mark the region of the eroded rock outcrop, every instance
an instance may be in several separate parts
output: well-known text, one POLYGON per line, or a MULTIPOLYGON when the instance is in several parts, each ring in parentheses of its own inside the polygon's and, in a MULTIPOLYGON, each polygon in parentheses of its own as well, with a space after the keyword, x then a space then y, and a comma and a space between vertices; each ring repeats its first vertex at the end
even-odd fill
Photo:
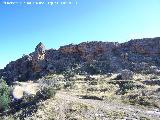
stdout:
POLYGON ((45 65, 44 62, 45 64, 45 46, 41 43, 39 43, 36 47, 34 52, 28 55, 23 55, 22 58, 19 59, 15 61, 13 61, 6 65, 6 66, 2 71, 1 69, 0 76, 6 77, 5 78, 7 79, 7 83, 9 84, 13 82, 14 81, 18 80, 22 81, 30 79, 34 79, 37 74, 35 73, 40 72, 43 70, 43 69, 45 65))
POLYGON ((122 47, 126 49, 124 50, 132 51, 130 52, 146 55, 156 55, 160 54, 160 37, 156 37, 158 38, 148 38, 140 39, 132 40, 128 42, 124 43, 121 44, 122 47))
POLYGON ((36 46, 35 51, 32 56, 32 66, 33 72, 39 72, 43 69, 45 65, 44 66, 45 54, 45 47, 41 42, 36 46))
POLYGON ((69 44, 71 45, 60 47, 60 49, 59 49, 62 53, 67 54, 69 53, 70 54, 76 53, 80 55, 82 57, 88 61, 94 60, 98 55, 105 53, 106 54, 110 54, 114 48, 115 50, 118 45, 118 43, 110 42, 84 42, 82 43, 81 43, 77 45, 69 44))
POLYGON ((103 74, 121 71, 125 69, 135 72, 148 71, 146 72, 155 71, 159 74, 160 68, 160 38, 156 38, 138 39, 129 41, 124 43, 108 42, 85 42, 75 45, 72 44, 60 47, 58 50, 52 49, 46 50, 44 45, 41 42, 37 45, 34 52, 28 55, 25 55, 21 58, 15 61, 10 62, 3 70, 0 70, 0 77, 2 76, 10 83, 16 80, 24 80, 35 79, 45 75, 49 73, 61 73, 67 69, 73 67, 80 66, 76 69, 79 74, 89 73, 90 74, 103 74))

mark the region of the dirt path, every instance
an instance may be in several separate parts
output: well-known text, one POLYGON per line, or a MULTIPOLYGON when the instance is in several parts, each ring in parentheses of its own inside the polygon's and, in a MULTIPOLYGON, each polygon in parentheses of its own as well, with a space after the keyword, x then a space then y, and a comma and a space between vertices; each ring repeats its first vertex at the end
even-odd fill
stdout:
POLYGON ((87 104, 93 106, 93 107, 98 109, 100 110, 109 111, 113 111, 122 112, 122 111, 132 116, 134 117, 132 118, 137 118, 137 116, 143 116, 149 118, 149 119, 160 120, 160 111, 152 111, 154 110, 149 111, 141 108, 136 107, 136 106, 121 104, 122 103, 117 103, 117 104, 109 102, 97 100, 87 99, 82 99, 77 96, 72 95, 66 92, 57 92, 56 97, 57 98, 58 98, 68 101, 72 102, 76 102, 84 104, 87 104))

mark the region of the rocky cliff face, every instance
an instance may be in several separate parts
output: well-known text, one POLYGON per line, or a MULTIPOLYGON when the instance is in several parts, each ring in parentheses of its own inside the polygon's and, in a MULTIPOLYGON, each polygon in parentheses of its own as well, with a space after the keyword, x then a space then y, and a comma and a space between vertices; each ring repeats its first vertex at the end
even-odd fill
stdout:
POLYGON ((4 76, 9 84, 16 80, 25 80, 38 78, 45 75, 49 73, 60 73, 64 71, 68 68, 75 67, 80 74, 88 73, 91 74, 104 74, 110 72, 117 72, 123 69, 128 69, 135 72, 148 71, 154 71, 150 69, 158 70, 160 66, 160 38, 156 38, 138 39, 123 43, 107 42, 84 42, 77 45, 69 44, 71 45, 63 46, 56 50, 52 49, 46 50, 44 45, 41 42, 37 45, 34 52, 8 64, 3 70, 0 70, 0 76, 4 76))
POLYGON ((91 42, 87 43, 83 42, 85 43, 81 43, 78 45, 71 45, 73 44, 66 46, 60 47, 59 51, 60 49, 60 53, 61 52, 65 54, 72 54, 76 53, 81 56, 81 57, 87 61, 91 61, 95 59, 96 57, 97 56, 104 53, 107 54, 111 54, 111 51, 117 47, 116 44, 117 43, 107 42, 91 42))

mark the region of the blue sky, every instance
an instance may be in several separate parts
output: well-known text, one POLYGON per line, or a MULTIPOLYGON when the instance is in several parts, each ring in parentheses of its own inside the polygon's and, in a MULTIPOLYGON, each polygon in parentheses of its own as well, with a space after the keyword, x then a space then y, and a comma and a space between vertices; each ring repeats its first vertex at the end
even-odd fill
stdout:
MULTIPOLYGON (((0 9, 0 56, 1 54, 0 63, 0 68, 2 68, 11 61, 13 61, 19 58, 24 54, 28 54, 34 51, 35 47, 39 42, 43 42, 47 49, 52 48, 56 48, 56 50, 60 46, 72 43, 79 43, 85 41, 91 41, 95 40, 100 41, 113 41, 124 42, 129 40, 133 38, 156 37, 160 36, 160 0, 48 0, 49 1, 70 1, 73 3, 70 5, 56 5, 52 6, 48 5, 3 5, 1 0, 0 9), (76 6, 75 1, 78 3, 76 6)), ((43 1, 45 0, 31 0, 34 1, 43 1)), ((14 0, 6 0, 7 1, 16 1, 14 0)))

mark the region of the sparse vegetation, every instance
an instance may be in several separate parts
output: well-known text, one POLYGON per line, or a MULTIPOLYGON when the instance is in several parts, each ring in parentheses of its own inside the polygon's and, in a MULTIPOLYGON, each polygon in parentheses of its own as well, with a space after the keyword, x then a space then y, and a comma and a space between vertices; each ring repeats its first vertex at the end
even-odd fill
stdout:
POLYGON ((64 84, 64 89, 73 89, 75 82, 73 81, 66 81, 64 84))
POLYGON ((75 73, 73 68, 69 68, 63 72, 63 74, 65 81, 71 81, 71 77, 74 77, 75 73))
POLYGON ((138 110, 141 106, 147 111, 148 107, 159 108, 159 101, 158 97, 159 91, 159 85, 156 80, 151 86, 148 81, 144 81, 144 79, 138 80, 137 79, 133 80, 113 80, 114 74, 110 76, 95 76, 89 75, 89 79, 86 80, 86 75, 80 76, 82 75, 75 75, 67 78, 68 80, 62 75, 51 74, 37 81, 42 85, 41 87, 41 91, 37 92, 36 96, 32 96, 23 97, 22 102, 16 103, 19 107, 26 108, 22 110, 16 108, 14 114, 10 114, 7 118, 18 118, 18 116, 24 116, 27 118, 37 118, 38 115, 41 120, 44 116, 48 119, 55 119, 59 118, 68 120, 71 119, 100 119, 104 118, 117 119, 134 118, 138 119, 142 118, 149 119, 149 118, 142 114, 141 116, 132 116, 131 113, 132 113, 127 107, 126 110, 122 108, 129 105, 127 104, 134 105, 138 110), (99 105, 104 104, 104 107, 106 103, 111 107, 109 111, 105 110, 105 108, 98 107, 99 105), (64 97, 56 97, 56 93, 60 92, 65 92, 64 97), (117 109, 112 108, 111 104, 116 105, 117 109), (124 112, 117 111, 119 106, 124 112), (65 98, 66 95, 72 98, 65 98), (91 111, 96 114, 91 114, 91 111), (28 116, 22 114, 24 114, 30 115, 28 116), (46 113, 49 116, 45 116, 46 113), (43 113, 42 115, 39 113, 43 113))
POLYGON ((127 93, 129 89, 130 90, 131 90, 135 88, 135 86, 133 82, 129 81, 130 82, 124 82, 123 84, 123 81, 121 85, 120 86, 120 92, 122 95, 127 93))
POLYGON ((44 87, 41 91, 42 95, 46 98, 49 98, 47 99, 54 97, 56 93, 56 92, 53 86, 48 86, 50 87, 44 87))

